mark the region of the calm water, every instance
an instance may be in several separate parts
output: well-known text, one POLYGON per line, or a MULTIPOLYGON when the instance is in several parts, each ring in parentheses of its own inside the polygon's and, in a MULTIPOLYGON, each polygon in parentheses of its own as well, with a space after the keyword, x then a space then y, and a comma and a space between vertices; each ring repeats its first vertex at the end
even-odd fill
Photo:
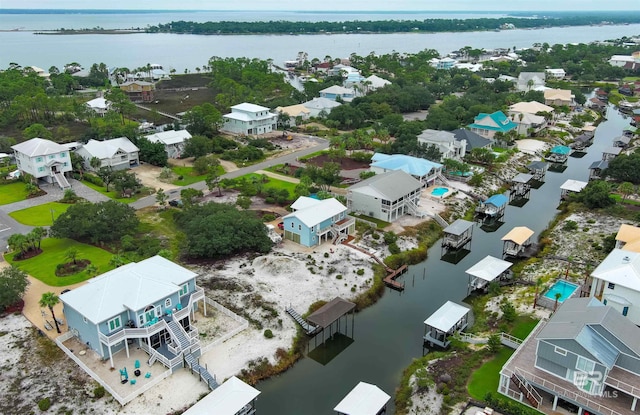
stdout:
MULTIPOLYGON (((370 53, 383 54, 398 52, 414 53, 429 48, 438 50, 442 55, 465 46, 489 49, 497 48, 530 47, 534 42, 567 43, 612 39, 640 34, 640 24, 620 26, 576 27, 472 33, 312 35, 199 36, 195 35, 158 34, 96 35, 59 36, 55 35, 36 35, 30 32, 0 32, 0 68, 6 68, 12 61, 27 67, 33 65, 47 69, 52 66, 60 67, 75 61, 87 68, 94 63, 104 62, 108 66, 135 68, 151 63, 162 64, 167 70, 174 69, 179 73, 201 67, 213 56, 271 59, 277 64, 295 58, 299 51, 307 52, 310 58, 347 57, 352 53, 364 56, 370 53)), ((161 13, 156 14, 94 15, 14 15, 0 14, 0 29, 80 27, 136 27, 179 19, 205 21, 221 14, 214 12, 186 12, 177 14, 161 13)), ((416 18, 416 14, 377 14, 373 16, 358 14, 319 14, 290 12, 295 20, 352 20, 359 16, 363 18, 387 19, 416 18)), ((255 15, 229 12, 222 14, 225 20, 255 20, 255 15)), ((286 13, 268 14, 263 18, 286 19, 286 13)), ((434 17, 426 13, 419 18, 434 17)))
MULTIPOLYGON (((506 223, 493 233, 486 233, 475 225, 470 254, 456 265, 440 260, 441 252, 440 244, 436 243, 429 252, 429 258, 421 264, 411 267, 404 277, 406 291, 399 293, 388 289, 382 299, 374 306, 356 315, 354 333, 355 341, 325 366, 310 358, 305 358, 282 376, 258 384, 257 388, 262 391, 258 403, 258 409, 261 414, 273 415, 280 414, 328 414, 339 401, 360 381, 376 384, 392 396, 399 383, 402 371, 413 359, 422 356, 423 321, 447 300, 460 301, 465 297, 468 278, 465 271, 487 255, 501 257, 502 247, 501 238, 515 226, 527 226, 535 231, 535 239, 557 213, 561 184, 568 179, 588 180, 588 165, 601 158, 602 149, 612 145, 612 141, 629 122, 610 107, 609 118, 598 127, 593 145, 588 150, 588 154, 581 159, 569 158, 568 167, 564 173, 547 173, 545 185, 531 191, 531 200, 521 208, 507 207, 505 217, 506 223)), ((394 413, 393 403, 388 408, 388 413, 394 413)))

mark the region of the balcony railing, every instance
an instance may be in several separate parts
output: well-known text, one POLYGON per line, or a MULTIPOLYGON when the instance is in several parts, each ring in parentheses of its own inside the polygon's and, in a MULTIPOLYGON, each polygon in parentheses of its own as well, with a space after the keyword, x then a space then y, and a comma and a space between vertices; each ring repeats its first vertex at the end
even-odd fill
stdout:
POLYGON ((99 338, 102 343, 108 346, 115 344, 125 339, 136 338, 146 338, 158 333, 167 327, 166 322, 160 318, 158 322, 148 327, 136 328, 125 328, 111 335, 106 335, 102 333, 99 333, 99 338))

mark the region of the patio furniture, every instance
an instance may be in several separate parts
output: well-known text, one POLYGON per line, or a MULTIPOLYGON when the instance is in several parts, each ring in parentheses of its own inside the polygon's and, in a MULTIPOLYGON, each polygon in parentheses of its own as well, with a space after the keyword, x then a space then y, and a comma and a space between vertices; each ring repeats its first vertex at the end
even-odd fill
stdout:
POLYGON ((134 367, 135 369, 139 369, 141 367, 140 362, 139 360, 135 360, 134 367))
POLYGON ((124 368, 119 370, 120 372, 121 384, 126 384, 128 381, 128 375, 126 367, 124 368))
POLYGON ((145 379, 146 377, 147 379, 151 377, 151 372, 147 372, 145 375, 145 379))
POLYGON ((182 310, 182 306, 179 302, 176 306, 176 307, 178 311, 182 310))
POLYGON ((135 380, 137 379, 131 379, 130 382, 131 385, 135 385, 137 381, 135 380))

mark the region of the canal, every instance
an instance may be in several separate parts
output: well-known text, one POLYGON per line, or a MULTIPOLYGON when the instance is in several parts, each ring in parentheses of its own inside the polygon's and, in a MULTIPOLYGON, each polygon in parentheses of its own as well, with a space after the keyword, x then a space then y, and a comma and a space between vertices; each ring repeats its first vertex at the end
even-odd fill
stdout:
MULTIPOLYGON (((507 206, 503 224, 496 232, 487 233, 475 225, 470 253, 456 265, 441 260, 441 249, 439 241, 430 249, 428 258, 420 264, 410 267, 404 277, 405 289, 403 293, 388 290, 379 302, 355 316, 354 341, 328 363, 324 364, 306 356, 290 370, 278 377, 259 383, 256 387, 262 391, 257 404, 258 413, 265 415, 296 414, 312 415, 333 413, 332 408, 360 381, 375 384, 392 396, 386 413, 394 413, 393 396, 403 371, 413 359, 422 355, 423 321, 448 300, 462 301, 466 295, 467 276, 465 271, 488 254, 500 258, 502 253, 502 237, 515 226, 526 226, 535 231, 534 239, 538 237, 557 213, 561 185, 568 179, 588 181, 588 165, 601 158, 603 149, 612 145, 612 139, 620 135, 629 122, 610 105, 606 119, 597 127, 594 143, 583 158, 569 158, 567 169, 562 173, 547 172, 546 181, 539 189, 532 189, 530 201, 521 208, 507 206)), ((349 334, 351 334, 351 318, 349 318, 349 334)))

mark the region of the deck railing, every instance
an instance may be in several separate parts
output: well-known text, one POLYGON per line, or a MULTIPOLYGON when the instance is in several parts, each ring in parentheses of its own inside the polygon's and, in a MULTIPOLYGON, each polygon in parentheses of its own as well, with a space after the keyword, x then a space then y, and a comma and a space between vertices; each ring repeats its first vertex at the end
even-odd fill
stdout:
POLYGON ((108 336, 102 333, 99 333, 99 338, 101 342, 108 346, 115 344, 125 339, 134 338, 142 338, 149 337, 159 332, 165 328, 164 320, 159 319, 157 323, 149 327, 137 328, 125 328, 113 334, 108 336))
POLYGON ((604 383, 611 387, 627 393, 635 397, 640 397, 640 389, 637 387, 624 382, 614 378, 613 379, 610 375, 605 378, 604 383))

